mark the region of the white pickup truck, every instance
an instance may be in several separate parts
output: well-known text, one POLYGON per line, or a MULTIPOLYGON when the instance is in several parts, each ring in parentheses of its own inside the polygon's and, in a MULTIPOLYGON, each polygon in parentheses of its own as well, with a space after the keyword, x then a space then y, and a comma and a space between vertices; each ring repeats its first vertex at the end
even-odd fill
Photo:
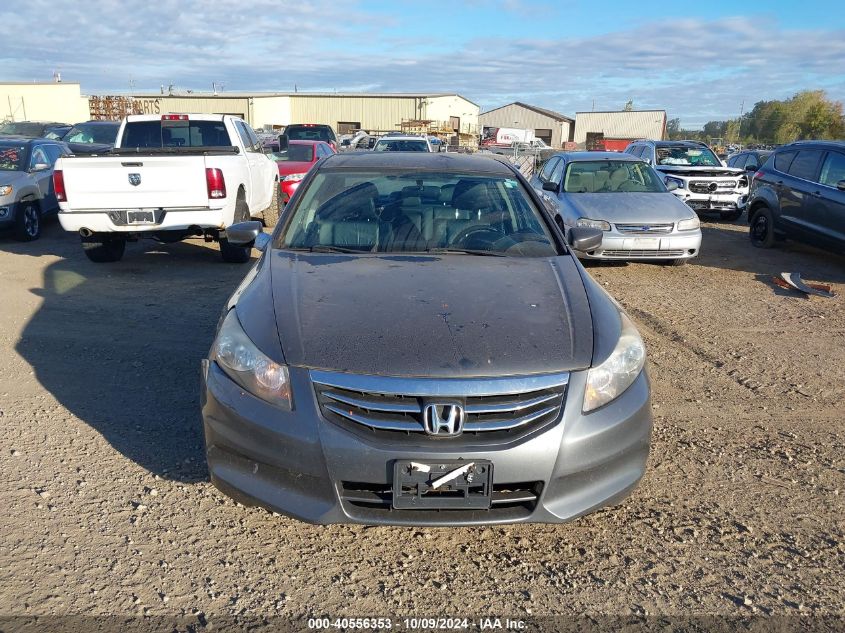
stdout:
POLYGON ((256 217, 273 226, 279 214, 278 165, 267 155, 253 130, 240 118, 228 115, 190 114, 166 114, 161 115, 130 115, 122 123, 115 148, 101 155, 61 157, 56 165, 53 178, 60 209, 59 218, 63 229, 79 233, 85 254, 94 262, 113 262, 122 258, 126 242, 145 237, 168 243, 195 236, 220 243, 221 255, 226 262, 243 263, 250 259, 251 245, 231 245, 226 237, 226 227, 256 217))

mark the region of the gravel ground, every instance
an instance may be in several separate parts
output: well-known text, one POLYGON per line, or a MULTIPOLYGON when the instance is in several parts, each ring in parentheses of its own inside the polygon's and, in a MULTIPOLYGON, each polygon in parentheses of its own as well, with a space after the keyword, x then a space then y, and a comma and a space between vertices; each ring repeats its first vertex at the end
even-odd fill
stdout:
POLYGON ((845 614, 845 434, 843 430, 845 391, 845 258, 791 244, 766 252, 751 248, 742 224, 706 223, 703 256, 691 265, 674 269, 650 264, 590 265, 588 269, 626 308, 640 327, 649 348, 655 425, 651 463, 641 486, 627 502, 568 524, 451 529, 316 527, 233 503, 207 482, 198 405, 199 369, 224 301, 248 268, 221 263, 215 244, 131 245, 123 262, 94 266, 83 255, 77 240, 52 223, 38 243, 20 244, 0 234, 0 323, 0 582, 0 616, 72 615, 184 616, 202 625, 223 617, 417 615, 562 616, 801 615, 804 624, 845 614), (837 299, 804 298, 772 286, 769 276, 788 270, 835 285, 837 299))

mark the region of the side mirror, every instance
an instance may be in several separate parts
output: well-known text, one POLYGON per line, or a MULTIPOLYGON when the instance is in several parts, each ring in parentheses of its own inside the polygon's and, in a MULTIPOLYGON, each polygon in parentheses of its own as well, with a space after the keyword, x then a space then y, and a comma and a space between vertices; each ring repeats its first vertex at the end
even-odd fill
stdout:
POLYGON ((261 232, 255 239, 254 247, 261 252, 265 251, 271 242, 271 238, 268 234, 261 232))
POLYGON ((745 166, 745 170, 749 172, 755 172, 758 170, 758 166, 753 164, 748 164, 745 166))
POLYGON ((544 191, 548 191, 557 193, 559 188, 559 184, 551 181, 547 181, 543 183, 542 188, 544 191))
POLYGON ((45 163, 37 163, 33 166, 32 171, 41 171, 48 170, 50 169, 50 165, 45 163))
POLYGON ((257 241, 258 236, 262 233, 262 225, 260 221, 246 221, 234 224, 226 228, 225 232, 225 236, 229 242, 234 245, 243 246, 249 245, 257 241))
POLYGON ((666 185, 667 190, 671 192, 679 188, 679 187, 676 181, 672 180, 665 183, 666 185))
POLYGON ((841 191, 845 191, 845 179, 838 181, 836 185, 836 188, 841 191))
POLYGON ((581 252, 589 252, 601 246, 603 238, 603 232, 599 229, 587 227, 572 227, 567 234, 567 241, 574 250, 581 252))
POLYGON ((287 150, 289 145, 289 141, 288 137, 284 134, 283 134, 278 137, 279 143, 279 151, 287 150))

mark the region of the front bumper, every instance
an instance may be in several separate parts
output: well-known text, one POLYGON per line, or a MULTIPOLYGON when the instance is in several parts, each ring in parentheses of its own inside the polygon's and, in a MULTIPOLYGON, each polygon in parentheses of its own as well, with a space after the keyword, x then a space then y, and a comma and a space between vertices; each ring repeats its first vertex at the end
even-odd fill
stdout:
POLYGON ((60 211, 58 217, 63 230, 77 232, 82 228, 95 232, 118 233, 138 233, 177 230, 186 230, 196 227, 203 229, 221 229, 225 228, 224 217, 224 209, 198 208, 199 209, 154 210, 157 224, 126 224, 125 216, 126 210, 102 211, 60 211))
POLYGON ((741 210, 745 209, 748 199, 748 192, 739 191, 730 193, 725 193, 705 194, 692 192, 686 189, 677 189, 671 192, 696 211, 727 212, 741 210))
POLYGON ((308 370, 290 367, 295 410, 287 413, 244 392, 213 363, 203 362, 202 408, 208 465, 212 482, 225 493, 246 504, 255 504, 310 523, 350 523, 410 525, 465 525, 528 522, 562 522, 614 503, 629 495, 644 473, 649 450, 652 422, 649 398, 650 389, 645 371, 618 399, 587 415, 581 413, 585 372, 572 372, 562 416, 552 424, 516 440, 493 443, 467 438, 466 443, 445 445, 427 436, 405 435, 387 442, 352 432, 325 419, 320 412, 308 370), (509 487, 532 481, 538 493, 534 503, 486 510, 396 510, 389 506, 357 503, 349 486, 390 486, 394 460, 436 461, 462 458, 466 460, 490 460, 494 466, 494 485, 509 487))
POLYGON ((7 199, 6 201, 0 201, 0 227, 6 227, 14 224, 15 220, 18 203, 15 201, 7 199))
POLYGON ((581 259, 615 260, 650 260, 673 259, 691 259, 698 255, 702 239, 701 230, 691 230, 693 231, 676 232, 666 235, 641 236, 621 233, 614 231, 605 232, 600 247, 592 251, 576 253, 581 259))

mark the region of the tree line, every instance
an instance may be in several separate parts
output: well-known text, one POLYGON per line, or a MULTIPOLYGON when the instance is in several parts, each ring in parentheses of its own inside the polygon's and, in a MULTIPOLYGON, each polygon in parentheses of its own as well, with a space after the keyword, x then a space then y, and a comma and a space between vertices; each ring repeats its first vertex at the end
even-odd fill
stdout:
POLYGON ((842 102, 830 100, 822 90, 799 92, 789 99, 757 102, 752 109, 736 119, 706 122, 702 130, 682 130, 679 117, 667 121, 667 138, 672 139, 691 139, 709 142, 714 139, 723 139, 724 144, 737 143, 746 144, 780 144, 807 139, 845 139, 845 120, 842 102))

